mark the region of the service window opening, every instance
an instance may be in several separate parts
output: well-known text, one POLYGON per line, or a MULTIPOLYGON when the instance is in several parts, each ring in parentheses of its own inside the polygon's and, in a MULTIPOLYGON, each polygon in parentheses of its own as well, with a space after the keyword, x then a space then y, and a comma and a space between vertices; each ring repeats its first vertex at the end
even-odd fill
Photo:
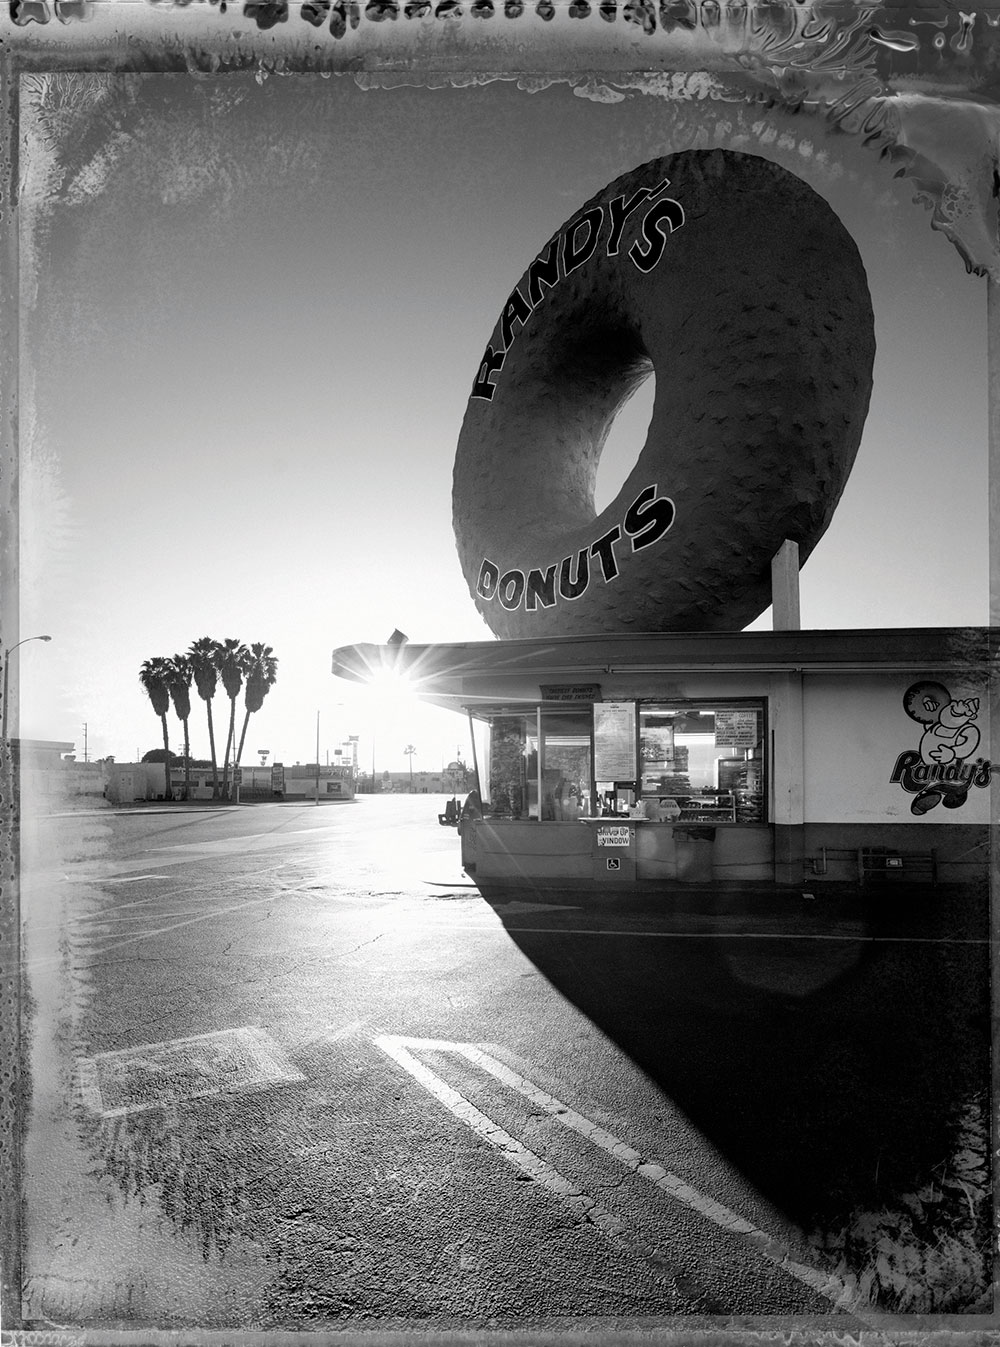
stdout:
POLYGON ((487 780, 484 802, 491 816, 540 821, 570 821, 594 815, 638 815, 656 822, 763 823, 766 819, 763 745, 765 729, 764 703, 683 703, 620 701, 562 708, 536 706, 522 711, 498 710, 489 715, 489 749, 481 754, 487 780))
POLYGON ((640 790, 646 816, 684 821, 760 823, 764 821, 764 705, 746 705, 642 703, 639 709, 640 790))

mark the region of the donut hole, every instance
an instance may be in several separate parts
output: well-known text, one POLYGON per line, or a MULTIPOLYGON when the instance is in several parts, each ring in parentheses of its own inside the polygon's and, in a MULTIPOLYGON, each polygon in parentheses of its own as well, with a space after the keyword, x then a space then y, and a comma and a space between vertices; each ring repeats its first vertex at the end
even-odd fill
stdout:
POLYGON ((599 514, 615 500, 636 464, 647 437, 653 413, 656 385, 653 369, 650 364, 626 396, 615 415, 604 443, 597 466, 594 491, 595 512, 599 514))

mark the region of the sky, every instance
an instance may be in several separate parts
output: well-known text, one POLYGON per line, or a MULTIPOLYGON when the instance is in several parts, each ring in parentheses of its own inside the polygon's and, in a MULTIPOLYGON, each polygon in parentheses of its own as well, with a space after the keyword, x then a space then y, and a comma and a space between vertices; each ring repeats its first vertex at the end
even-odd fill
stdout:
MULTIPOLYGON (((376 702, 330 674, 332 648, 405 632, 414 643, 491 640, 460 571, 452 529, 451 477, 459 430, 484 347, 511 289, 536 253, 586 199, 619 174, 664 153, 716 144, 775 159, 824 194, 857 241, 869 276, 878 342, 871 407, 854 469, 830 527, 801 571, 802 626, 816 628, 978 625, 988 622, 986 291, 892 167, 853 139, 805 115, 792 118, 729 102, 674 103, 636 91, 618 99, 592 86, 587 97, 563 83, 496 81, 461 87, 364 87, 351 76, 241 76, 62 76, 29 82, 23 91, 21 556, 20 637, 51 634, 20 648, 20 734, 73 742, 90 756, 128 760, 162 743, 159 723, 137 680, 144 659, 182 651, 202 635, 268 643, 278 658, 278 680, 248 731, 244 762, 264 748, 284 763, 314 760, 319 715, 321 760, 351 734, 360 735, 362 764, 404 771, 411 743, 414 770, 435 770, 469 747, 465 722, 436 708, 376 702)), ((620 415, 600 463, 596 509, 611 502, 640 452, 652 402, 649 382, 620 415)), ((192 718, 192 752, 207 756, 207 732, 198 706, 192 718)), ((170 714, 171 746, 180 748, 180 723, 170 714)))

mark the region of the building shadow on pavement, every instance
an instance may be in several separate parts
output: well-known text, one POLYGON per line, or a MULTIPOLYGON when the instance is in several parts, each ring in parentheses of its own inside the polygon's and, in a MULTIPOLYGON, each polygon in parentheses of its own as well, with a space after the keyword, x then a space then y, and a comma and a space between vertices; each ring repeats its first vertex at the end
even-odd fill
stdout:
POLYGON ((915 1210, 928 1211, 934 1190, 941 1195, 936 1220, 966 1222, 962 1246, 989 1241, 987 1118, 990 1076, 988 894, 980 888, 806 898, 801 894, 667 892, 638 899, 507 893, 488 898, 513 941, 557 990, 624 1051, 740 1173, 802 1230, 840 1252, 854 1227, 874 1214, 899 1213, 913 1224, 915 1210), (969 1148, 968 1119, 982 1115, 979 1205, 955 1168, 956 1150, 969 1148))

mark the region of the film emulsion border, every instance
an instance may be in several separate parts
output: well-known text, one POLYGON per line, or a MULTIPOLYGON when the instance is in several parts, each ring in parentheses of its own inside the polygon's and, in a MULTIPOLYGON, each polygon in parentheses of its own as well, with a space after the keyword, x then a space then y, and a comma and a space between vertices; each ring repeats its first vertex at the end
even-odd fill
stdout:
MULTIPOLYGON (((14 767, 8 745, 0 742, 0 1052, 0 1297, 4 1320, 20 1325, 21 1253, 21 1124, 29 1085, 22 1061, 22 1022, 25 1012, 22 995, 16 786, 14 767)), ((18 359, 18 297, 19 279, 15 190, 18 179, 18 83, 5 53, 0 58, 8 70, 0 74, 0 306, 0 580, 0 639, 5 647, 17 640, 18 548, 17 474, 18 454, 17 389, 18 359)))
MULTIPOLYGON (((997 52, 1000 5, 991 0, 970 15, 943 4, 944 22, 917 30, 907 24, 904 6, 723 5, 691 0, 436 0, 250 0, 170 7, 142 0, 113 4, 81 0, 9 0, 0 11, 0 95, 3 105, 0 198, 0 560, 4 581, 0 619, 3 646, 17 641, 18 292, 20 283, 17 226, 19 76, 28 72, 256 72, 259 78, 298 71, 345 74, 371 85, 406 81, 561 80, 583 89, 641 88, 667 98, 726 98, 818 115, 897 160, 935 209, 935 225, 949 234, 970 269, 990 275, 991 343, 1000 352, 995 193, 999 112, 988 91, 997 52), (933 88, 920 116, 893 95, 900 68, 933 88), (958 120, 964 128, 957 160, 935 152, 934 120, 958 120)), ((20 1329, 20 1127, 30 1084, 22 1070, 22 1025, 28 1014, 20 978, 17 814, 13 763, 4 746, 0 760, 0 996, 0 1192, 4 1318, 15 1339, 36 1340, 20 1329)), ((769 1323, 756 1327, 677 1327, 678 1340, 792 1340, 801 1334, 794 1326, 769 1323)), ((991 360, 991 519, 1000 520, 999 426, 1000 360, 991 360)), ((902 1326, 910 1333, 933 1330, 936 1341, 976 1334, 996 1322, 914 1319, 902 1326)), ((996 571, 1000 562, 995 522, 991 541, 992 623, 1000 619, 996 571)), ((995 676, 991 682, 994 725, 1000 712, 995 676)), ((992 852, 992 889, 1000 882, 1000 862, 992 852)), ((997 816, 1000 784, 992 782, 992 818, 997 816)), ((997 654, 994 630, 990 661, 992 674, 997 654)), ((802 1340, 817 1341, 816 1329, 801 1333, 802 1340)), ((530 1333, 532 1343, 555 1335, 530 1333)))

